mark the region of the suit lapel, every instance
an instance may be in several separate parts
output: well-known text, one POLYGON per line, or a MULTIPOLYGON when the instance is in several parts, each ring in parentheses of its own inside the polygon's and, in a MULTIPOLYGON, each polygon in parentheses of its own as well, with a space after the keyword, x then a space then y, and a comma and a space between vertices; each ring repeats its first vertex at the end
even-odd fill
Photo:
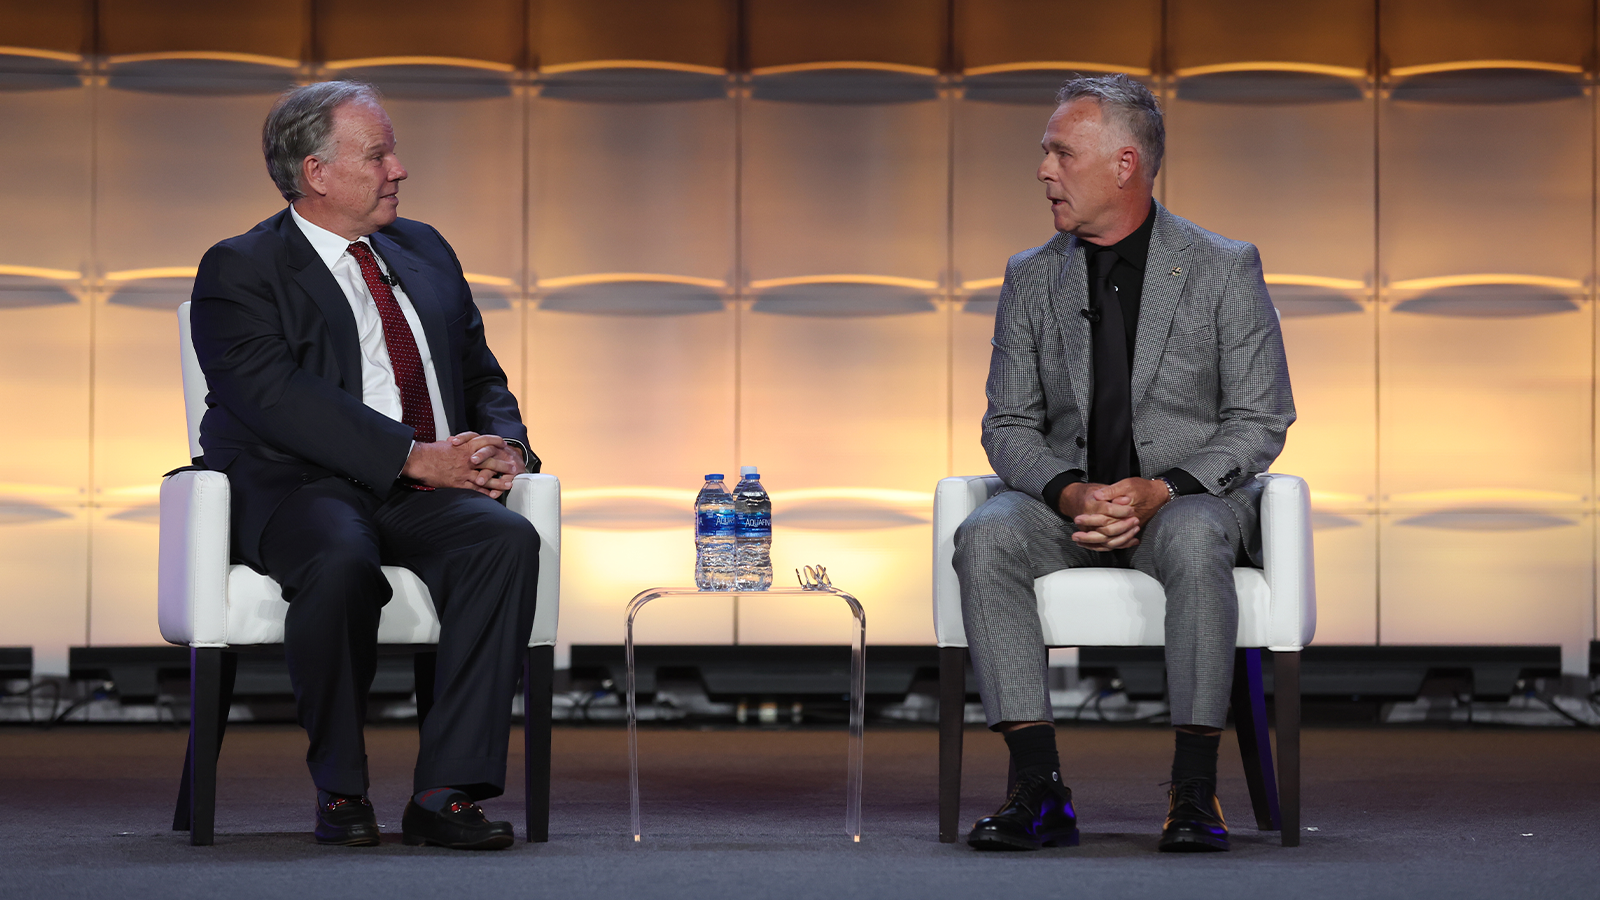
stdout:
POLYGON ((1090 393, 1092 381, 1092 348, 1089 322, 1080 314, 1088 305, 1086 265, 1080 243, 1069 235, 1059 234, 1046 245, 1058 257, 1048 272, 1051 307, 1058 322, 1066 364, 1060 368, 1066 375, 1075 401, 1086 422, 1090 408, 1090 393))
POLYGON ((399 280, 421 323, 429 349, 449 423, 449 433, 457 433, 462 422, 461 411, 456 407, 455 398, 461 393, 456 367, 451 362, 443 309, 436 290, 426 270, 394 240, 380 232, 371 235, 372 242, 399 280))
POLYGON ((333 344, 333 351, 341 381, 345 389, 359 399, 364 396, 361 375, 359 337, 353 313, 344 292, 286 210, 282 215, 279 232, 287 247, 286 263, 294 273, 294 280, 306 291, 323 315, 333 344))
POLYGON ((1174 227, 1172 215, 1158 204, 1145 270, 1131 373, 1131 403, 1136 415, 1140 403, 1155 375, 1190 269, 1186 263, 1188 242, 1174 227))

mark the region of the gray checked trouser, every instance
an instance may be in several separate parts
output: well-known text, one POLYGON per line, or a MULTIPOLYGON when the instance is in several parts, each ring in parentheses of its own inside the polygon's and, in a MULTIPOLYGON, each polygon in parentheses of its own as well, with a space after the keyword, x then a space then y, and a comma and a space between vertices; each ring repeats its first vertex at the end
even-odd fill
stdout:
POLYGON ((1070 540, 1074 527, 1042 501, 1010 489, 992 497, 965 520, 956 532, 954 565, 960 582, 963 617, 974 671, 990 727, 1003 722, 1052 721, 1046 677, 1048 662, 1033 585, 1034 579, 1065 568, 1128 565, 1160 581, 1166 594, 1165 651, 1172 724, 1223 727, 1228 712, 1239 606, 1232 573, 1242 546, 1239 522, 1224 500, 1204 494, 1181 497, 1164 505, 1139 534, 1140 544, 1130 554, 1097 552, 1080 547, 1070 540))

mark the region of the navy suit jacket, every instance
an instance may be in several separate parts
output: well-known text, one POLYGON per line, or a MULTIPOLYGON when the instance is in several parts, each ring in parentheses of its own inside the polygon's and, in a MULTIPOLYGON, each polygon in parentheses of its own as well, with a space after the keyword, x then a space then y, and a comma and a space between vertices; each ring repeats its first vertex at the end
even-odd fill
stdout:
MULTIPOLYGON (((364 405, 358 332, 347 297, 286 209, 244 234, 215 244, 201 259, 192 296, 191 318, 194 346, 210 392, 199 435, 207 468, 227 472, 232 490, 234 556, 255 565, 261 532, 281 501, 301 485, 323 477, 345 477, 381 498, 388 496, 411 449, 413 429, 364 405)), ((468 430, 527 442, 527 435, 504 373, 484 340, 482 319, 453 250, 432 226, 399 218, 370 238, 413 304, 430 348, 451 435, 468 430)), ((529 471, 539 471, 538 459, 529 452, 529 471)))

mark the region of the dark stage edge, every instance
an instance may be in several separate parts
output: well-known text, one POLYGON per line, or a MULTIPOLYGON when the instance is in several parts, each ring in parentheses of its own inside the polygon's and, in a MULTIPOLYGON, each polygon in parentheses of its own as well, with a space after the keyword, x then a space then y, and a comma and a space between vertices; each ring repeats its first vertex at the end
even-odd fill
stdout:
MULTIPOLYGON (((404 724, 368 728, 374 800, 387 835, 378 849, 322 848, 310 839, 312 795, 302 761, 306 740, 294 727, 233 725, 220 764, 216 846, 194 847, 168 828, 186 734, 167 729, 90 726, 0 731, 0 897, 254 897, 843 898, 1142 897, 1449 898, 1596 897, 1600 862, 1600 731, 1309 729, 1304 733, 1304 844, 1292 850, 1248 826, 1248 800, 1233 741, 1223 743, 1221 796, 1235 828, 1235 850, 1227 855, 1156 855, 1171 737, 1164 728, 1063 727, 1062 754, 1084 826, 1082 847, 1027 854, 982 854, 936 841, 936 732, 930 728, 867 732, 863 841, 853 845, 843 833, 845 734, 826 730, 642 730, 644 841, 635 846, 628 832, 626 732, 617 728, 556 728, 551 841, 483 855, 404 847, 396 827, 409 784, 415 733, 404 724)), ((963 821, 993 811, 1006 773, 1001 739, 980 729, 967 732, 963 821)), ((506 797, 485 804, 496 817, 521 823, 521 766, 513 764, 506 797)), ((520 735, 515 735, 511 759, 520 760, 520 735)))

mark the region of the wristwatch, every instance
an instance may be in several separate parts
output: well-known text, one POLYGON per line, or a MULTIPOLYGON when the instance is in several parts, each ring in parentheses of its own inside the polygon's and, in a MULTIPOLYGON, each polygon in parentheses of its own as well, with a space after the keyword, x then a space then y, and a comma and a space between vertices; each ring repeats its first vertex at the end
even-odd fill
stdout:
POLYGON ((509 438, 503 438, 506 444, 516 448, 520 453, 523 459, 525 469, 531 470, 531 461, 532 455, 527 446, 518 440, 509 438))
POLYGON ((1164 484, 1168 493, 1168 502, 1175 500, 1181 495, 1173 481, 1163 476, 1158 476, 1156 480, 1164 484))

